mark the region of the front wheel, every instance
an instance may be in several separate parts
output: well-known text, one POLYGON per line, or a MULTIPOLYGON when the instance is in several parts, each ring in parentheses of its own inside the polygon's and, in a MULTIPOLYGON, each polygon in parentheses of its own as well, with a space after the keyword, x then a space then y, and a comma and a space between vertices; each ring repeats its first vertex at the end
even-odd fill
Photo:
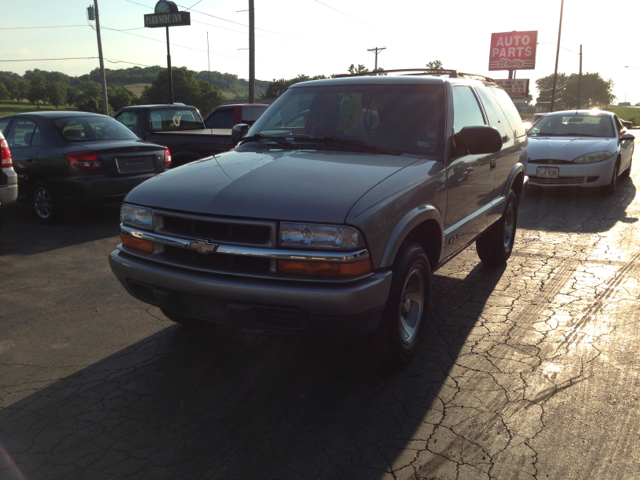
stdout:
POLYGON ((383 316, 383 321, 381 329, 393 365, 400 366, 409 362, 416 356, 420 348, 427 320, 430 298, 431 272, 427 256, 422 248, 418 244, 412 243, 403 248, 399 253, 393 271, 392 283, 386 307, 383 316))
POLYGON ((490 266, 500 266, 505 264, 510 256, 514 245, 517 223, 517 213, 518 203, 516 194, 511 190, 507 196, 506 207, 502 217, 481 235, 476 241, 476 247, 479 258, 484 263, 490 266))
POLYGON ((616 193, 619 173, 620 166, 620 162, 618 160, 615 165, 610 183, 605 187, 604 186, 604 191, 605 195, 612 195, 616 193))

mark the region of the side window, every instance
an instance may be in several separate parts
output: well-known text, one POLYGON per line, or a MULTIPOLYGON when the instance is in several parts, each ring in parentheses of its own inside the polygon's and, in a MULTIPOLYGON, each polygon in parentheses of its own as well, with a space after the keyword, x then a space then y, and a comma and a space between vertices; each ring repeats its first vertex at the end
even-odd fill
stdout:
POLYGON ((503 142, 506 142, 513 137, 509 123, 501 109, 494 98, 487 92, 485 88, 478 88, 477 92, 485 109, 490 125, 498 129, 502 138, 503 142))
POLYGON ((40 135, 36 123, 30 120, 22 119, 17 119, 13 124, 9 132, 7 140, 10 148, 17 148, 30 146, 35 133, 37 132, 38 139, 40 135))
POLYGON ((126 111, 114 118, 135 133, 136 126, 138 121, 139 113, 138 111, 126 111))
POLYGON ((496 87, 488 87, 488 89, 496 100, 507 118, 514 133, 518 137, 524 136, 526 133, 520 115, 511 99, 504 89, 496 87))
POLYGON ((0 131, 6 138, 7 134, 7 128, 11 120, 12 119, 2 119, 4 120, 0 120, 0 131))
POLYGON ((242 110, 242 123, 245 123, 251 125, 263 114, 267 107, 243 107, 242 110))
POLYGON ((232 127, 234 109, 222 109, 224 110, 219 110, 209 117, 205 123, 206 128, 223 129, 231 129, 232 127))
POLYGON ((467 126, 481 126, 486 124, 476 97, 470 87, 464 86, 453 86, 454 115, 454 133, 458 133, 463 128, 467 126))

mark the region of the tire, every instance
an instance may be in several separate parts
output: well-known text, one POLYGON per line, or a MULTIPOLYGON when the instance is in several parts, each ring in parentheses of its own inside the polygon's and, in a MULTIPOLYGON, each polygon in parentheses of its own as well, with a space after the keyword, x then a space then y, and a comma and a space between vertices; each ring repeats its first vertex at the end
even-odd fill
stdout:
POLYGON ((511 190, 507 196, 506 206, 502 217, 481 235, 476 241, 476 247, 478 255, 481 261, 489 266, 500 266, 505 265, 512 252, 517 228, 517 217, 518 203, 516 194, 511 190))
POLYGON ((629 164, 629 166, 621 175, 622 178, 627 178, 630 176, 632 167, 632 159, 629 164))
POLYGON ((50 187, 47 183, 41 182, 33 186, 30 197, 32 209, 37 220, 44 223, 53 223, 57 219, 58 213, 58 207, 55 201, 55 198, 51 191, 50 187))
POLYGON ((191 328, 200 326, 205 325, 203 321, 190 317, 162 308, 161 309, 162 313, 170 320, 176 323, 178 323, 186 327, 191 328))
POLYGON ((430 299, 431 277, 431 271, 427 257, 423 249, 418 244, 410 243, 399 252, 393 271, 392 282, 389 295, 382 319, 382 324, 378 334, 383 336, 386 356, 390 357, 391 367, 399 367, 411 361, 417 354, 421 345, 427 320, 430 299))
POLYGON ((620 164, 618 160, 615 165, 610 183, 607 186, 603 187, 603 193, 606 195, 614 195, 617 189, 618 180, 620 164))

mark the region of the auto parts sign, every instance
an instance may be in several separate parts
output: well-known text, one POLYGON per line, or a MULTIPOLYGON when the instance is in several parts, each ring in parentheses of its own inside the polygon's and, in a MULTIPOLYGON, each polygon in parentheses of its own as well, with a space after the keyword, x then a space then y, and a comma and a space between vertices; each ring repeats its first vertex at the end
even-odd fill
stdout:
POLYGON ((490 53, 489 70, 504 70, 535 69, 535 63, 537 40, 537 31, 515 32, 493 33, 491 36, 491 46, 490 53))

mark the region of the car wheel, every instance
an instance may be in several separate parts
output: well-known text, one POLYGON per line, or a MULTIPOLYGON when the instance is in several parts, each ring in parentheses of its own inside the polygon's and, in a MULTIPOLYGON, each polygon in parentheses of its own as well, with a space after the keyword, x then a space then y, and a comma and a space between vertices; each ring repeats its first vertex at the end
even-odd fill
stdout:
POLYGON ((607 195, 612 195, 616 193, 619 173, 620 163, 618 160, 615 165, 610 183, 604 188, 604 193, 607 195))
POLYGON ((632 162, 631 160, 628 167, 621 175, 622 176, 620 177, 627 178, 630 176, 632 166, 632 162))
POLYGON ((478 255, 482 262, 490 266, 497 266, 504 265, 510 256, 513 248, 517 226, 517 211, 518 205, 516 193, 511 190, 507 197, 505 210, 501 218, 482 234, 476 241, 476 247, 478 255))
POLYGON ((34 214, 39 221, 46 223, 51 223, 55 221, 57 213, 57 207, 54 200, 54 197, 48 184, 44 183, 38 183, 32 188, 31 201, 34 214))
POLYGON ((186 327, 193 327, 202 326, 205 322, 192 317, 187 316, 168 310, 164 308, 161 308, 162 313, 170 320, 176 323, 178 323, 186 327))
POLYGON ((421 345, 426 323, 430 300, 431 272, 427 256, 422 248, 417 244, 413 243, 408 245, 399 252, 393 272, 392 282, 388 300, 383 315, 381 328, 379 333, 383 335, 387 353, 391 356, 391 366, 401 366, 412 360, 416 355, 421 345))

